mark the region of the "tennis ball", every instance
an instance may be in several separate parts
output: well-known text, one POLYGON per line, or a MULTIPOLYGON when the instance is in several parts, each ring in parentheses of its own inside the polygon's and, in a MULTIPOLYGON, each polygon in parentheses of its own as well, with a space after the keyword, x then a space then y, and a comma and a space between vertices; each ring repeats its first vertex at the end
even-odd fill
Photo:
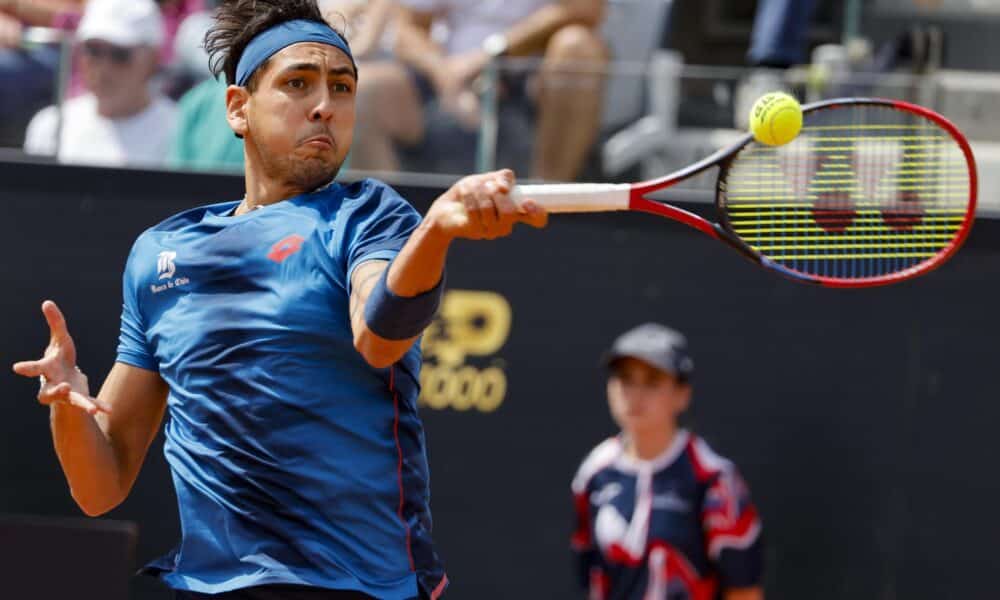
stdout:
POLYGON ((802 127, 802 108, 795 98, 784 92, 773 92, 764 95, 755 102, 750 111, 750 127, 755 139, 762 144, 773 146, 782 145, 790 142, 797 136, 802 127))

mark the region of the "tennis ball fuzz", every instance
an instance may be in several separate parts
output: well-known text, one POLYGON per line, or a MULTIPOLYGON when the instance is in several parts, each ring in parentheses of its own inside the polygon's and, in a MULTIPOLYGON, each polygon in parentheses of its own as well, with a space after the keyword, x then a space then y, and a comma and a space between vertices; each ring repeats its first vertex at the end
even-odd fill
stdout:
POLYGON ((764 95, 755 102, 750 111, 750 127, 755 139, 760 143, 771 146, 783 145, 792 141, 800 132, 803 120, 801 106, 795 98, 785 92, 773 92, 764 95))

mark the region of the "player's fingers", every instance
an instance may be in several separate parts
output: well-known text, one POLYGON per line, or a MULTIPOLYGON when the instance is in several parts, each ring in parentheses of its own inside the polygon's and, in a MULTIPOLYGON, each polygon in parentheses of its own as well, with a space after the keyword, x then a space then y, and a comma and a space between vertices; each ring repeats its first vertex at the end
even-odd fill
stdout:
POLYGON ((510 169, 502 169, 493 173, 494 177, 493 178, 502 193, 508 193, 513 189, 516 179, 514 172, 510 169))
POLYGON ((520 220, 521 216, 518 207, 508 193, 500 193, 493 196, 494 203, 497 210, 500 225, 504 230, 500 235, 508 235, 512 229, 514 224, 520 220))
POLYGON ((45 300, 42 305, 42 311, 49 327, 52 341, 59 342, 69 338, 69 334, 64 316, 56 303, 50 300, 45 300))
POLYGON ((510 221, 506 221, 508 222, 499 223, 495 230, 495 235, 491 239, 501 238, 506 237, 512 234, 514 226, 514 222, 510 221))
POLYGON ((473 186, 466 184, 460 186, 458 190, 458 198, 464 205, 468 219, 468 227, 467 234, 471 237, 481 237, 483 229, 482 215, 480 209, 477 195, 475 194, 473 186))
POLYGON ((44 405, 49 405, 58 402, 68 402, 71 387, 68 383, 64 382, 58 384, 48 383, 43 380, 42 384, 37 395, 38 402, 44 405))
POLYGON ((543 228, 547 225, 548 219, 548 213, 534 201, 529 199, 521 202, 521 207, 525 213, 519 217, 520 221, 537 228, 543 228))
POLYGON ((92 415, 101 412, 110 413, 111 409, 107 403, 80 393, 73 391, 69 383, 64 382, 59 384, 47 384, 39 391, 38 400, 42 405, 49 405, 59 402, 63 402, 81 409, 92 415))
POLYGON ((69 403, 82 409, 92 415, 102 412, 109 415, 111 408, 108 404, 97 399, 98 398, 89 397, 74 391, 70 391, 66 397, 69 403))
POLYGON ((13 371, 19 375, 26 377, 37 377, 43 374, 43 361, 21 361, 13 364, 13 371))
POLYGON ((485 236, 490 237, 494 232, 500 219, 500 215, 495 201, 495 197, 500 194, 497 183, 493 179, 488 179, 482 185, 477 188, 477 202, 480 212, 485 236))

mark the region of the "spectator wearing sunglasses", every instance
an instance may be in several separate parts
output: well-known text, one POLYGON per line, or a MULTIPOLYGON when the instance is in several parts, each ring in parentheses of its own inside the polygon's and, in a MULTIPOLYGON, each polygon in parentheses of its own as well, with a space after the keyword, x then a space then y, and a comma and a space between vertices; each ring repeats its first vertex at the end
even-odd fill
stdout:
POLYGON ((68 16, 80 11, 85 0, 0 0, 0 146, 18 146, 22 144, 25 127, 33 114, 43 107, 52 102, 55 92, 55 77, 59 61, 59 48, 53 44, 24 44, 25 30, 30 27, 62 27, 66 25, 68 16), (16 89, 18 93, 7 93, 16 89))
POLYGON ((61 110, 54 106, 43 109, 31 120, 26 135, 24 150, 31 154, 56 156, 60 162, 112 166, 157 166, 163 164, 175 120, 176 108, 170 100, 156 92, 150 82, 157 68, 159 50, 165 38, 162 15, 153 0, 90 0, 77 30, 83 76, 87 92, 64 103, 61 110))

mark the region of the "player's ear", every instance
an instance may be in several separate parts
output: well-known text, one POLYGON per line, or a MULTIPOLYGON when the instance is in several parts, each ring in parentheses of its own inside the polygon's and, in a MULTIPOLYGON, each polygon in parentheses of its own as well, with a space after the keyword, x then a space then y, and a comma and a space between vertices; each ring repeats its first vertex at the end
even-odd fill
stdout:
POLYGON ((227 120, 235 135, 240 138, 244 137, 248 129, 247 110, 247 105, 250 98, 249 92, 246 88, 234 85, 230 85, 227 89, 226 94, 227 120))
POLYGON ((678 414, 686 412, 690 405, 692 390, 692 385, 688 382, 679 382, 675 385, 679 385, 678 394, 678 406, 677 404, 678 414))

